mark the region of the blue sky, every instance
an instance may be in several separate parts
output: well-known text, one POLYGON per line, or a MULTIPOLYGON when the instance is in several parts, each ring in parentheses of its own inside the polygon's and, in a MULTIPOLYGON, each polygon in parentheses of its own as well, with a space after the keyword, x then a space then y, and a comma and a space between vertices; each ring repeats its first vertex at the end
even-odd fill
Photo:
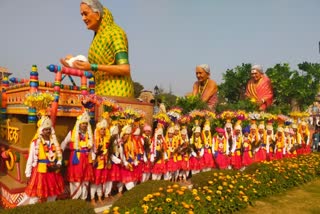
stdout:
MULTIPOLYGON (((294 68, 303 61, 318 63, 320 58, 318 43, 320 39, 320 29, 318 25, 320 4, 319 0, 211 0, 101 0, 102 4, 110 9, 117 24, 121 26, 126 32, 129 40, 129 56, 133 81, 139 82, 148 90, 153 90, 155 85, 180 96, 190 92, 195 79, 194 70, 196 65, 206 63, 211 66, 211 78, 221 84, 222 75, 225 71, 243 63, 261 64, 265 68, 272 67, 278 63, 288 63, 294 68)), ((56 0, 52 1, 38 0, 0 0, 0 66, 7 67, 14 77, 28 78, 33 63, 38 66, 40 79, 48 81, 54 81, 54 75, 45 69, 48 64, 59 64, 59 59, 68 54, 76 55, 80 54, 87 55, 87 51, 93 36, 93 32, 88 30, 82 21, 79 11, 80 0, 56 0)))

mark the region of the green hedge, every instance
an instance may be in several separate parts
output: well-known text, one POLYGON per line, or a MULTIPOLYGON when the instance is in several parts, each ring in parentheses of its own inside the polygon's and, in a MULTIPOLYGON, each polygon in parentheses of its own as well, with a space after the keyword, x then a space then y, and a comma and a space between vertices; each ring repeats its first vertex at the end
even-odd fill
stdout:
POLYGON ((127 198, 120 198, 110 209, 105 211, 105 213, 169 213, 173 214, 182 213, 233 213, 245 208, 249 205, 253 205, 254 200, 285 191, 291 188, 308 182, 320 176, 320 153, 313 153, 309 155, 302 155, 296 158, 287 158, 280 160, 276 160, 269 162, 257 163, 253 164, 242 172, 231 170, 215 170, 194 175, 191 180, 193 185, 192 189, 189 189, 185 186, 181 186, 177 183, 169 183, 165 188, 157 186, 157 182, 141 184, 129 192, 131 196, 127 198), (154 184, 154 188, 150 187, 154 184), (130 192, 135 190, 138 192, 130 192), (146 193, 143 196, 142 192, 146 193))
POLYGON ((28 205, 14 208, 12 209, 0 210, 0 213, 11 214, 95 214, 95 212, 92 206, 88 202, 81 200, 57 200, 59 201, 52 202, 40 203, 32 205, 28 205))

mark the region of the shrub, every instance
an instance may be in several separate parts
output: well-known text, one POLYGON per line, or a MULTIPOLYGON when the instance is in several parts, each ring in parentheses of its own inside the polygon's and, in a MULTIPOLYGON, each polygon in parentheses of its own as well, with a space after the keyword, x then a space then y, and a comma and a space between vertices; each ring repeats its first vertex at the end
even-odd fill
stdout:
POLYGON ((59 200, 54 202, 50 202, 40 203, 32 205, 28 205, 5 210, 0 210, 0 213, 13 214, 22 214, 20 213, 27 214, 69 214, 73 213, 82 214, 95 214, 95 212, 93 208, 90 204, 85 201, 81 200, 59 200))
MULTIPOLYGON (((137 191, 144 191, 145 195, 138 196, 138 192, 132 192, 130 197, 132 201, 117 201, 110 210, 114 213, 231 213, 245 208, 249 205, 253 205, 253 200, 285 191, 290 188, 297 186, 310 181, 318 176, 320 172, 320 154, 314 153, 308 155, 302 155, 296 158, 286 158, 269 162, 255 163, 242 172, 231 170, 215 170, 194 175, 191 180, 193 185, 191 190, 184 186, 175 183, 162 187, 156 186, 159 181, 148 182, 140 185, 133 189, 137 191), (130 208, 126 205, 131 203, 130 208)), ((165 185, 169 183, 161 183, 165 185)))

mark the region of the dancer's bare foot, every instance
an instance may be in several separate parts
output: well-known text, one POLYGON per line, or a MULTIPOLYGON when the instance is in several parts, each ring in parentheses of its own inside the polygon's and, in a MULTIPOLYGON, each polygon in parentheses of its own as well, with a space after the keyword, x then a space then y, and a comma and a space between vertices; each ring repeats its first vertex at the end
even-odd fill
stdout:
POLYGON ((91 205, 95 207, 97 205, 94 198, 93 200, 92 198, 91 203, 91 205))
POLYGON ((101 197, 102 196, 98 197, 98 204, 101 204, 99 205, 103 204, 103 202, 101 197))

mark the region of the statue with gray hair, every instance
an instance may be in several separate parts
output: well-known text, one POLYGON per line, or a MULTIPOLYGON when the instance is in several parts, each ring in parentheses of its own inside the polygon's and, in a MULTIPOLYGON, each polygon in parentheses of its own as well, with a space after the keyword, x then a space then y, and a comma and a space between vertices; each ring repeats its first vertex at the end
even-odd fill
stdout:
POLYGON ((250 99, 253 103, 255 103, 259 106, 259 110, 265 111, 273 102, 273 89, 272 84, 269 78, 265 75, 263 71, 263 67, 260 65, 253 65, 251 69, 251 78, 248 82, 246 88, 246 97, 250 99))
POLYGON ((210 110, 214 110, 218 100, 217 95, 218 88, 216 83, 214 80, 210 79, 211 69, 210 71, 210 66, 207 64, 201 64, 197 66, 196 67, 196 71, 195 71, 197 79, 193 86, 193 90, 192 95, 195 96, 200 96, 202 100, 203 101, 207 103, 210 110))
POLYGON ((103 96, 130 97, 134 97, 134 87, 131 75, 131 70, 129 60, 128 40, 125 31, 115 23, 112 14, 109 9, 103 6, 99 0, 80 0, 80 12, 82 20, 85 24, 87 29, 94 32, 92 41, 88 51, 87 60, 76 59, 70 63, 70 59, 74 59, 73 55, 68 55, 64 58, 60 59, 61 64, 67 67, 71 67, 78 69, 92 72, 94 74, 95 82, 95 94, 103 96))

